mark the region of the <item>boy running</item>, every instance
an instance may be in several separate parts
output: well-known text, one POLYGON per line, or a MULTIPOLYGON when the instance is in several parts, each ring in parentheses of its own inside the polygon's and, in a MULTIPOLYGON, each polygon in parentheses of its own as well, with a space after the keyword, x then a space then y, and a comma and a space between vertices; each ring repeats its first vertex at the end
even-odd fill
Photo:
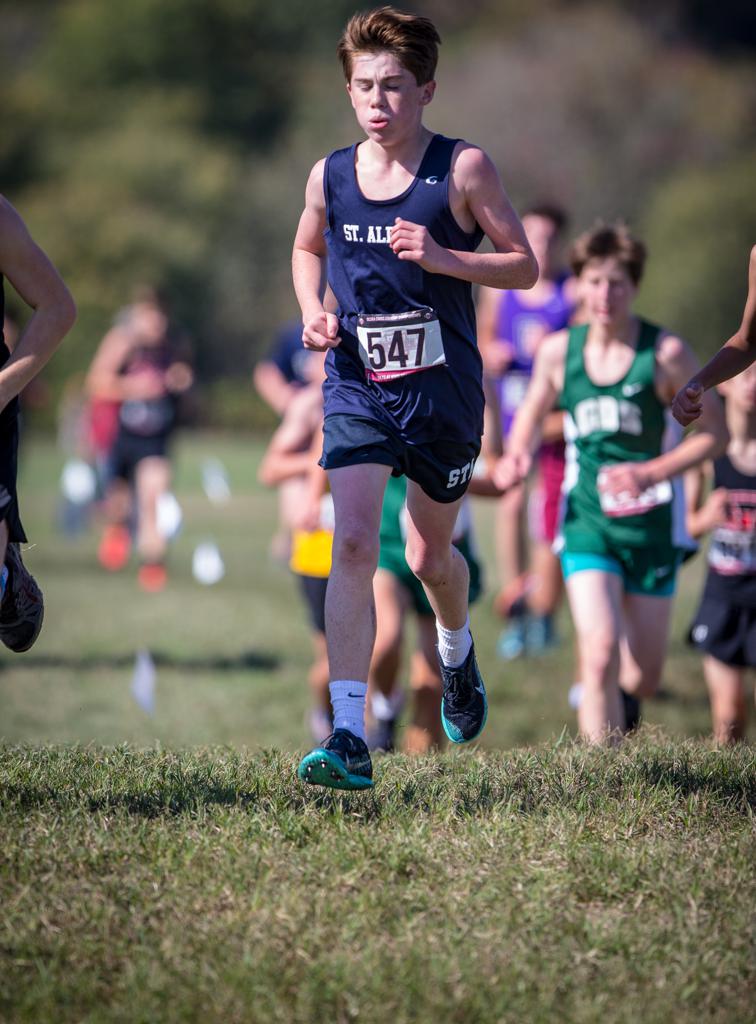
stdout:
POLYGON ((702 396, 705 391, 737 375, 753 363, 756 358, 756 245, 750 252, 748 280, 748 292, 742 320, 739 330, 722 347, 677 393, 672 406, 673 415, 685 427, 700 416, 702 407, 702 396))
POLYGON ((383 494, 389 474, 407 475, 407 562, 423 584, 436 617, 443 682, 442 721, 449 739, 462 743, 476 738, 486 722, 487 703, 468 628, 468 567, 450 543, 454 524, 480 448, 483 412, 481 361, 476 347, 471 282, 501 288, 528 288, 536 281, 537 266, 520 223, 505 194, 492 162, 479 148, 431 132, 422 124, 423 110, 432 101, 439 36, 431 21, 386 7, 352 17, 337 47, 352 105, 366 139, 317 163, 311 173, 293 251, 293 279, 303 318, 304 346, 327 350, 323 466, 328 472, 335 508, 333 560, 326 601, 326 626, 335 732, 300 763, 299 775, 305 782, 354 790, 372 786, 372 768, 364 737, 365 694, 375 631, 372 580, 378 557, 378 537, 383 494), (339 306, 336 314, 324 310, 320 283, 326 257, 329 283, 339 306), (475 253, 485 234, 495 251, 475 253))
POLYGON ((546 337, 538 349, 531 385, 513 427, 509 448, 494 476, 501 487, 526 476, 538 443, 539 422, 558 402, 567 415, 568 450, 561 557, 569 603, 577 635, 583 694, 577 714, 582 735, 594 743, 626 725, 619 687, 637 698, 652 695, 658 686, 666 653, 672 595, 681 554, 674 541, 670 478, 720 453, 726 442, 726 428, 718 401, 706 395, 697 431, 669 451, 662 452, 666 408, 683 382, 690 379, 696 370, 696 359, 683 340, 634 315, 631 308, 645 264, 645 247, 621 224, 597 227, 578 238, 570 252, 586 322, 546 337))
POLYGON ((727 451, 706 468, 713 479, 713 488, 705 502, 701 501, 704 472, 699 468, 686 475, 686 490, 688 494, 688 529, 696 538, 711 530, 711 542, 708 555, 709 568, 700 605, 691 631, 692 639, 703 655, 703 666, 710 697, 714 737, 718 743, 725 744, 744 739, 747 719, 746 674, 756 666, 756 363, 719 387, 724 396, 730 439, 727 451))
POLYGON ((16 490, 18 436, 18 395, 43 367, 74 323, 76 312, 72 297, 50 260, 34 242, 20 216, 6 199, 0 195, 0 326, 4 320, 3 276, 7 278, 33 312, 11 352, 0 332, 0 504, 0 640, 11 650, 18 653, 28 650, 36 640, 42 626, 44 607, 42 594, 36 582, 23 564, 19 544, 27 540, 20 520, 16 490))

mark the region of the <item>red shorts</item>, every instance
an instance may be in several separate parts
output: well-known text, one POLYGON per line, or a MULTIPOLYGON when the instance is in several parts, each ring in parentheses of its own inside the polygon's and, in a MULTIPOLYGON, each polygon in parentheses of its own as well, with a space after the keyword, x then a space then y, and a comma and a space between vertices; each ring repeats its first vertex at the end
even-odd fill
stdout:
POLYGON ((565 444, 561 441, 544 443, 539 450, 536 461, 538 471, 535 484, 531 492, 528 511, 530 536, 533 541, 553 545, 559 525, 561 502, 561 490, 565 467, 565 444))

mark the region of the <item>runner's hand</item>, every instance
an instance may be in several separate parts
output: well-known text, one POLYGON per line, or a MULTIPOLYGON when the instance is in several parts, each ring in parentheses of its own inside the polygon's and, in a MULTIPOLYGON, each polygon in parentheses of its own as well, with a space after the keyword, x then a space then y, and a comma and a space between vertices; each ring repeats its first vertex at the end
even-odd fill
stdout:
POLYGON ((532 464, 532 458, 530 453, 507 453, 500 458, 493 469, 492 477, 495 484, 502 492, 507 491, 519 485, 528 477, 532 464))
POLYGON ((391 231, 390 246, 399 259, 418 263, 425 271, 434 272, 440 270, 440 256, 443 250, 433 239, 426 227, 397 217, 391 231))
POLYGON ((614 496, 626 495, 635 499, 654 483, 650 478, 645 463, 620 463, 602 467, 598 482, 599 490, 614 496))
POLYGON ((700 417, 702 410, 703 388, 697 380, 693 379, 676 393, 671 407, 673 416, 681 425, 686 426, 700 417))
POLYGON ((305 348, 319 351, 323 351, 334 348, 340 344, 341 338, 338 333, 339 329, 339 322, 335 314, 322 311, 305 321, 303 328, 302 340, 305 348))

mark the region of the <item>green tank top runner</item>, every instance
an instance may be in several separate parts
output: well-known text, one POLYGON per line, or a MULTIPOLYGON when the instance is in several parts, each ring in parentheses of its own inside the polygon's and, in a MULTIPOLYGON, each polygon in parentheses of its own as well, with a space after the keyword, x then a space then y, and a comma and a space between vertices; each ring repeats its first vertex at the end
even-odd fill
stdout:
POLYGON ((601 467, 624 462, 641 462, 660 455, 665 425, 664 408, 655 391, 655 353, 660 327, 641 319, 635 356, 626 374, 614 384, 599 385, 589 380, 583 358, 589 325, 579 325, 569 329, 564 382, 559 405, 568 414, 565 433, 568 444, 564 488, 566 498, 562 534, 567 551, 588 552, 596 550, 596 533, 611 546, 647 547, 672 544, 672 524, 671 503, 660 505, 641 514, 611 517, 602 510, 598 494, 597 479, 601 467))

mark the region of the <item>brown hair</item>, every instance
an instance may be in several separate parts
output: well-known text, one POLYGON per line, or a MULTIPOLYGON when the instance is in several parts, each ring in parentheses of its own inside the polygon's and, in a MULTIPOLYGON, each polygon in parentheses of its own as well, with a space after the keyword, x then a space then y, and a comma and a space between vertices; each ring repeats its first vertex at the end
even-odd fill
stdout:
POLYGON ((561 234, 567 226, 569 219, 565 210, 560 206, 554 203, 547 201, 533 203, 520 214, 520 220, 527 216, 533 216, 548 220, 554 225, 557 234, 561 234))
POLYGON ((347 82, 351 80, 353 58, 356 53, 387 51, 395 55, 405 69, 412 73, 418 85, 424 85, 433 80, 438 58, 438 46, 441 40, 436 28, 429 19, 400 11, 390 6, 385 6, 373 10, 356 14, 348 21, 338 45, 337 51, 347 82))
POLYGON ((572 244, 569 255, 569 263, 575 275, 579 276, 587 263, 593 259, 602 259, 615 256, 623 266, 634 284, 638 285, 642 277, 647 253, 646 246, 632 234, 624 222, 619 221, 612 224, 599 223, 590 230, 583 233, 572 244))

